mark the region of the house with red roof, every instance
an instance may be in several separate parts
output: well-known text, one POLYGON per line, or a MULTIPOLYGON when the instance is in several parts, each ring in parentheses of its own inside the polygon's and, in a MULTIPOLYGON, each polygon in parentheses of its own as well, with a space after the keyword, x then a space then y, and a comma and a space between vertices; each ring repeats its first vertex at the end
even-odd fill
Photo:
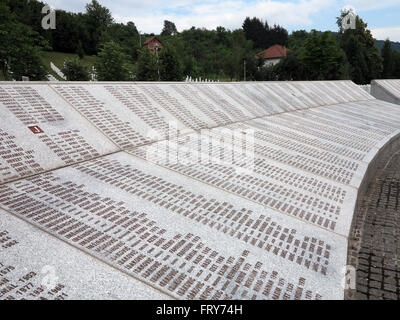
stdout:
POLYGON ((278 64, 283 58, 287 56, 288 49, 284 46, 280 45, 274 45, 269 48, 261 52, 256 55, 256 59, 263 59, 264 61, 264 66, 272 66, 278 64))
POLYGON ((148 39, 143 43, 143 47, 146 47, 154 54, 161 51, 163 46, 162 45, 161 41, 159 40, 155 37, 152 37, 148 39))

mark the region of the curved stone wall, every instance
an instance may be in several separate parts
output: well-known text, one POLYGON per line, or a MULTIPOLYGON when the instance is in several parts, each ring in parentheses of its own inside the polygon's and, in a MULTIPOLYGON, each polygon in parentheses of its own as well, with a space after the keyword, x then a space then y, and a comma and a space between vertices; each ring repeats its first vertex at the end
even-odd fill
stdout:
POLYGON ((376 98, 387 102, 396 104, 400 104, 400 80, 374 80, 371 84, 371 94, 376 98))
POLYGON ((370 166, 360 189, 349 239, 348 263, 356 273, 353 282, 353 286, 346 291, 346 299, 398 300, 400 283, 400 269, 398 265, 399 245, 398 237, 399 233, 398 221, 399 217, 400 199, 399 177, 400 137, 396 136, 377 154, 370 166))
MULTIPOLYGON (((377 154, 400 133, 400 107, 377 100, 348 80, 334 82, 246 83, 53 83, 5 83, 0 85, 0 106, 1 110, 0 147, 0 222, 11 214, 61 241, 66 255, 77 256, 83 252, 128 276, 137 290, 137 296, 185 299, 344 299, 342 282, 346 267, 348 239, 358 195, 377 154)), ((31 241, 17 232, 8 224, 0 225, 14 244, 0 250, 0 263, 6 265, 11 256, 20 255, 36 275, 44 261, 32 254, 21 254, 31 241)), ((68 297, 91 298, 93 293, 77 295, 77 277, 68 280, 68 267, 61 271, 63 291, 68 297)), ((98 280, 99 288, 95 296, 107 297, 108 287, 98 280)), ((71 265, 71 270, 80 266, 76 259, 71 265)), ((128 292, 119 298, 136 298, 128 292)), ((16 296, 12 290, 3 297, 16 296)))

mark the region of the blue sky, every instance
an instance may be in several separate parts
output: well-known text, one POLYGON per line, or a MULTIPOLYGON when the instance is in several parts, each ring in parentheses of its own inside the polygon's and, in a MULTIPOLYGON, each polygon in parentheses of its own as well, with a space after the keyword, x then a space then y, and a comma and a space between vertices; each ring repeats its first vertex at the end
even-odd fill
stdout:
MULTIPOLYGON (((341 9, 346 6, 353 7, 358 14, 367 22, 375 37, 379 39, 389 38, 394 41, 400 41, 400 0, 265 0, 167 0, 99 0, 100 3, 111 10, 116 21, 121 22, 133 21, 141 32, 152 33, 160 33, 164 19, 174 21, 179 31, 193 26, 211 29, 220 26, 230 29, 240 28, 245 16, 255 16, 268 20, 270 24, 279 23, 290 31, 301 29, 337 30, 335 17, 339 15, 341 9)), ((78 12, 84 11, 85 4, 91 0, 46 0, 50 5, 56 8, 78 12)))

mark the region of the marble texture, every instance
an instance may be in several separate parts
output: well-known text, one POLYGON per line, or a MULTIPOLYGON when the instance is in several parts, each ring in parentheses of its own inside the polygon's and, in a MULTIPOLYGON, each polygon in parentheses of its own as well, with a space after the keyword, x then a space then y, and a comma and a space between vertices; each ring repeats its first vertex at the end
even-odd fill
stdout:
POLYGON ((180 299, 343 299, 348 239, 359 191, 377 155, 400 134, 400 109, 396 106, 376 99, 350 81, 320 82, 200 83, 59 83, 0 84, 1 127, 0 133, 0 205, 6 248, 0 254, 0 263, 17 267, 12 279, 18 281, 25 267, 37 274, 45 266, 55 266, 64 286, 56 298, 101 299, 171 298, 180 299), (82 145, 91 151, 81 155, 82 145), (93 265, 92 273, 82 271, 93 265), (31 241, 33 250, 25 249, 31 241))
POLYGON ((138 299, 161 300, 167 300, 172 298, 160 292, 106 264, 59 240, 36 227, 0 209, 0 300, 15 299, 84 300, 88 299, 103 300, 138 299))
POLYGON ((26 85, 13 83, 4 85, 0 84, 0 183, 10 181, 86 160, 114 152, 119 149, 107 139, 107 138, 61 98, 46 84, 30 84, 26 85))

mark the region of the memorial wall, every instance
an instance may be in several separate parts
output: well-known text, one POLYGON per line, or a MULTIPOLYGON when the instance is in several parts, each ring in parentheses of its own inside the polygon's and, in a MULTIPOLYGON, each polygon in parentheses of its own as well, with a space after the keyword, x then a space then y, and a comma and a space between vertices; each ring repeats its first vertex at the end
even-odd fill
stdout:
POLYGON ((400 80, 373 80, 371 84, 371 93, 375 98, 386 101, 387 102, 396 104, 400 104, 400 80))
POLYGON ((344 299, 343 281, 347 257, 348 238, 359 191, 373 160, 386 145, 400 135, 400 107, 376 99, 350 81, 330 82, 210 83, 5 83, 0 85, 0 299, 27 298, 90 299, 344 299))

